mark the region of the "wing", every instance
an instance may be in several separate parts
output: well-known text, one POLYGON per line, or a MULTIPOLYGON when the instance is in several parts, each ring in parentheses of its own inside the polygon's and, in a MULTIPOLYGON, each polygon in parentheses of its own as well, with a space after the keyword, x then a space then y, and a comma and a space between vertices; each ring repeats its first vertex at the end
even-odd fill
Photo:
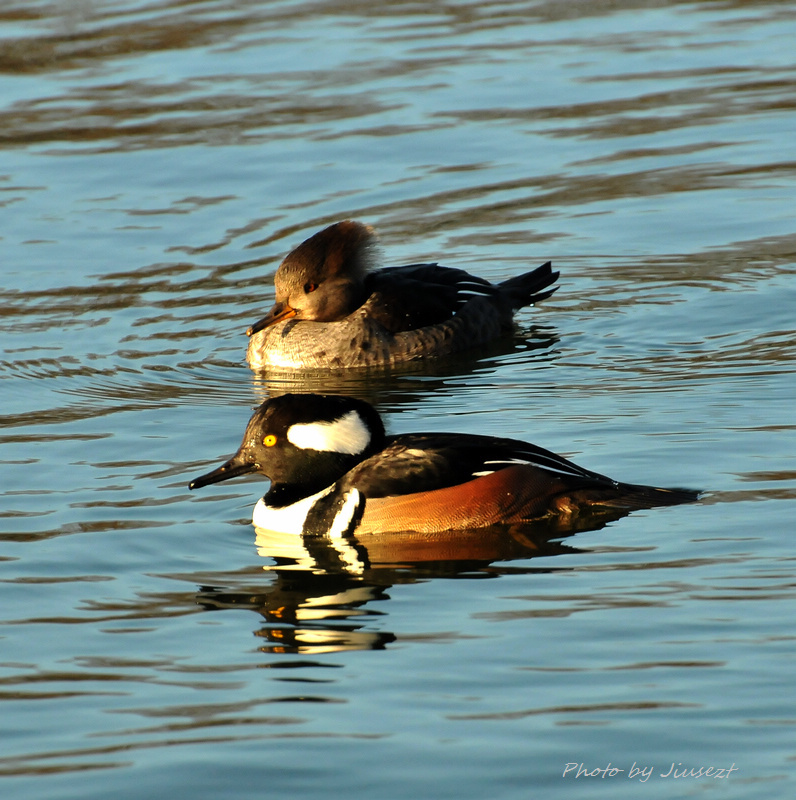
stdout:
POLYGON ((365 286, 369 294, 368 307, 370 316, 378 321, 388 330, 394 333, 435 325, 448 320, 474 295, 491 295, 497 292, 497 288, 485 280, 471 275, 464 270, 439 266, 435 264, 414 264, 405 266, 381 269, 369 274, 366 278, 365 286))
POLYGON ((395 437, 385 449, 358 465, 341 480, 345 486, 356 487, 366 498, 404 495, 456 486, 510 467, 520 466, 539 471, 539 478, 553 478, 573 488, 587 486, 616 486, 615 482, 605 476, 586 470, 551 452, 531 444, 503 438, 456 434, 410 434, 395 437))

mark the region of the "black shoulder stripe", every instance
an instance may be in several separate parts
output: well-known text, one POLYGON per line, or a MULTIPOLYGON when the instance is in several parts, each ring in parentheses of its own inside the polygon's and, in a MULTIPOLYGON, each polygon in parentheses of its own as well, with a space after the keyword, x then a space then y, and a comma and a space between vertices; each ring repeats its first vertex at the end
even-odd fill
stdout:
POLYGON ((332 490, 317 498, 307 513, 302 529, 302 534, 317 535, 325 535, 331 533, 336 536, 345 538, 351 536, 359 525, 365 510, 366 499, 357 489, 343 490, 338 484, 332 490))

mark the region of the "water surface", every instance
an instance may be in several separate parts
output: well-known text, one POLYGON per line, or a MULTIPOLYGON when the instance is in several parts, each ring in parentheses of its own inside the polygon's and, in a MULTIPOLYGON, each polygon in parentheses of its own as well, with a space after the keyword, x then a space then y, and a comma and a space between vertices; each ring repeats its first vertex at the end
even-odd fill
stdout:
POLYGON ((2 612, 0 783, 4 796, 37 798, 327 796, 479 798, 573 797, 787 796, 794 772, 794 380, 796 284, 795 12, 789 3, 430 3, 9 1, 0 6, 0 233, 2 612), (377 403, 390 431, 455 430, 525 438, 619 479, 706 489, 700 504, 638 513, 594 530, 526 538, 385 543, 362 573, 346 572, 327 552, 296 553, 287 542, 258 539, 247 521, 264 482, 246 479, 189 494, 186 483, 235 450, 252 407, 271 393, 293 388, 355 393, 377 403), (556 297, 519 315, 515 338, 447 363, 383 375, 256 375, 244 365, 245 330, 273 301, 272 271, 287 251, 326 224, 350 216, 378 227, 387 264, 436 259, 498 281, 551 258, 563 277, 556 297), (736 769, 725 778, 663 777, 672 767, 736 769), (601 770, 610 764, 624 773, 576 778, 568 763, 601 770))

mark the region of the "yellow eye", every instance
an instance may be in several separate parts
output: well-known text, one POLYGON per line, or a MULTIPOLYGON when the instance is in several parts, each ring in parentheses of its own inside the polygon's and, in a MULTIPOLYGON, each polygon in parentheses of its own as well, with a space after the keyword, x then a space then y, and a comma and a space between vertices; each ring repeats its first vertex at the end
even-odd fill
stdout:
POLYGON ((263 440, 263 444, 267 447, 271 447, 275 445, 277 441, 277 437, 272 434, 267 434, 263 440))

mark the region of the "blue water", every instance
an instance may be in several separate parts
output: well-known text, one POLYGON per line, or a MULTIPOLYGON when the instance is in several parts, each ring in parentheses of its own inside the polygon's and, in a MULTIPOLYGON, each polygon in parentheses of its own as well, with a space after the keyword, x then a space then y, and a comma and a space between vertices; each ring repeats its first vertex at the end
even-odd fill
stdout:
POLYGON ((0 519, 0 793, 15 798, 271 797, 633 798, 790 796, 794 777, 794 591, 796 288, 795 10, 788 3, 531 3, 361 4, 87 0, 57 4, 12 0, 0 6, 0 383, 0 519), (371 398, 392 430, 488 432, 532 441, 618 479, 706 490, 699 504, 637 513, 603 527, 557 540, 465 542, 453 536, 428 550, 412 542, 385 542, 362 577, 331 570, 277 540, 256 540, 248 519, 265 482, 243 479, 189 494, 186 483, 236 450, 253 405, 284 388, 346 392, 371 398), (550 259, 563 275, 556 296, 519 316, 514 340, 441 365, 389 375, 256 375, 244 364, 245 330, 273 302, 272 272, 286 252, 325 224, 357 218, 378 228, 387 265, 434 259, 498 281, 550 259), (710 777, 662 777, 674 770, 716 768, 710 777))

